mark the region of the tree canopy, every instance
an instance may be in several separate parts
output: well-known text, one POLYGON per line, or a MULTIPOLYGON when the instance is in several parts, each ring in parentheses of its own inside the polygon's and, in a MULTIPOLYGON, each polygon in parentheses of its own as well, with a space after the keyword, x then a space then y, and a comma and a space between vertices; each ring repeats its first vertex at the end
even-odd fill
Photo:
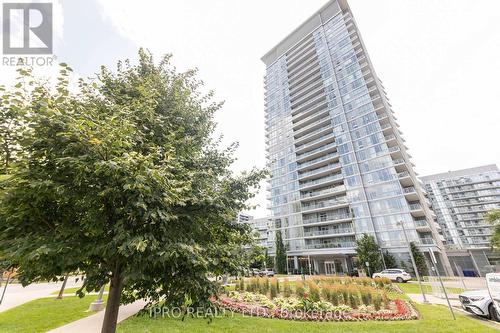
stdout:
POLYGON ((115 72, 103 67, 94 80, 80 80, 74 91, 69 89, 70 68, 63 63, 55 89, 33 78, 29 70, 21 71, 24 94, 14 95, 19 102, 27 129, 19 143, 22 152, 11 177, 2 181, 4 190, 0 195, 0 257, 18 272, 18 277, 23 285, 37 281, 58 279, 67 272, 78 270, 85 275, 84 290, 94 290, 111 280, 103 332, 115 332, 118 304, 145 298, 153 302, 162 301, 179 306, 187 299, 195 305, 208 305, 209 297, 216 293, 217 285, 208 278, 210 274, 234 273, 242 270, 241 246, 250 243, 252 238, 247 226, 236 222, 234 216, 246 207, 246 202, 265 174, 257 169, 235 176, 230 169, 236 144, 220 150, 220 140, 214 139, 214 114, 223 104, 213 101, 213 92, 202 94, 202 84, 193 70, 178 74, 167 55, 156 64, 150 54, 141 49, 136 66, 127 61, 119 63, 115 72))
POLYGON ((485 220, 491 224, 493 225, 493 234, 491 238, 491 245, 493 250, 496 251, 500 251, 500 209, 494 209, 485 214, 485 220))
POLYGON ((285 274, 287 271, 287 260, 286 249, 283 241, 282 234, 280 230, 276 230, 275 248, 276 246, 275 266, 276 272, 279 274, 285 274))
POLYGON ((356 240, 356 251, 359 262, 363 269, 367 270, 366 262, 370 263, 369 264, 369 273, 373 274, 381 269, 381 260, 380 247, 376 242, 373 236, 367 234, 363 234, 360 238, 356 240))
POLYGON ((418 273, 422 276, 427 275, 428 271, 426 262, 424 254, 422 252, 414 242, 410 242, 410 248, 413 255, 414 261, 415 259, 415 264, 418 270, 418 273))

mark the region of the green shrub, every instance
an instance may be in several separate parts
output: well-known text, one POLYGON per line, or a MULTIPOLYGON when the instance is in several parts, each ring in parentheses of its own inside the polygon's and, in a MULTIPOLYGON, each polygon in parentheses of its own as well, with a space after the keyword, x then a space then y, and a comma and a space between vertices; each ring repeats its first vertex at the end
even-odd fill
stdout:
POLYGON ((240 291, 244 291, 245 289, 245 281, 244 283, 245 278, 243 277, 242 277, 239 282, 239 289, 240 291))

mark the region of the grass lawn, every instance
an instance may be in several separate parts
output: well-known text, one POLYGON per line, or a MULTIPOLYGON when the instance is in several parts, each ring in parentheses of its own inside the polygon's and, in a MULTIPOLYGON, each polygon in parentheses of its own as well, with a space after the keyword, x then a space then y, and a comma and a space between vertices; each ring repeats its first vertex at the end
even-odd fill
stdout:
POLYGON ((323 323, 300 322, 275 319, 255 318, 244 317, 236 314, 231 318, 216 318, 208 325, 207 320, 190 318, 183 321, 179 319, 153 319, 148 316, 132 317, 119 324, 117 331, 121 333, 144 332, 188 332, 192 333, 203 332, 232 332, 236 333, 273 332, 367 332, 395 333, 404 332, 446 332, 455 333, 462 332, 467 333, 494 332, 498 331, 458 313, 456 322, 452 320, 448 311, 445 307, 436 305, 417 305, 418 310, 422 316, 421 320, 384 322, 380 321, 344 323, 339 322, 323 323))
POLYGON ((71 322, 95 313, 93 312, 87 312, 89 305, 96 297, 92 295, 81 298, 71 296, 63 298, 62 300, 56 300, 53 298, 43 298, 32 301, 0 313, 0 332, 17 333, 26 333, 45 332, 71 322))
MULTIPOLYGON (((396 283, 401 290, 406 293, 415 294, 419 294, 421 293, 420 288, 418 283, 396 283)), ((448 293, 456 294, 460 294, 464 290, 460 288, 445 287, 448 293)), ((425 293, 427 294, 431 294, 432 292, 432 288, 430 285, 422 284, 425 293)))
MULTIPOLYGON (((64 293, 65 294, 75 294, 76 296, 76 291, 80 289, 79 287, 75 287, 73 288, 65 288, 64 293)), ((58 295, 59 293, 59 291, 55 291, 50 294, 52 295, 58 295)), ((109 291, 109 286, 108 284, 105 288, 105 291, 109 291)))

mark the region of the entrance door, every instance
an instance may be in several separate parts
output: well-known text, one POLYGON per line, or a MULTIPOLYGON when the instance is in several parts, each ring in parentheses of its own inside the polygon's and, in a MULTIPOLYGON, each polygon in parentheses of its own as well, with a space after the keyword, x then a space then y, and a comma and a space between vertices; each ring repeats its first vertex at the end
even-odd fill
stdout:
POLYGON ((341 259, 334 259, 334 263, 335 271, 337 275, 344 275, 345 273, 343 262, 345 260, 341 259))
POLYGON ((325 261, 324 263, 325 267, 325 271, 326 275, 334 275, 335 273, 335 263, 331 261, 325 261))

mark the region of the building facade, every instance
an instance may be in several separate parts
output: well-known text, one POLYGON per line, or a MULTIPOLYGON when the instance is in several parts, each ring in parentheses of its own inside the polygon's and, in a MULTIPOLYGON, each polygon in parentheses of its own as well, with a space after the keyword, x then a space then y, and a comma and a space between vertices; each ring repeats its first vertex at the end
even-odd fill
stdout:
POLYGON ((253 216, 247 214, 239 213, 237 216, 237 222, 249 225, 253 232, 254 237, 255 241, 255 244, 263 247, 267 249, 271 246, 268 242, 268 237, 271 221, 269 217, 258 218, 254 218, 253 216))
POLYGON ((483 214, 492 209, 500 209, 500 171, 496 165, 487 165, 478 167, 426 176, 420 178, 424 183, 443 236, 449 259, 455 272, 459 274, 484 276, 486 273, 494 271, 496 266, 500 264, 500 257, 490 251, 490 239, 494 228, 484 220, 483 214))
POLYGON ((384 251, 389 251, 400 261, 408 262, 408 252, 403 230, 403 225, 409 241, 415 242, 427 254, 432 250, 438 259, 438 270, 451 275, 451 269, 425 194, 417 178, 400 130, 381 81, 377 77, 346 0, 329 2, 261 58, 266 66, 265 93, 266 156, 272 172, 268 187, 272 222, 269 243, 273 252, 275 230, 281 230, 287 251, 289 272, 309 268, 317 274, 346 274, 353 270, 356 238, 366 233, 373 236, 384 251))

